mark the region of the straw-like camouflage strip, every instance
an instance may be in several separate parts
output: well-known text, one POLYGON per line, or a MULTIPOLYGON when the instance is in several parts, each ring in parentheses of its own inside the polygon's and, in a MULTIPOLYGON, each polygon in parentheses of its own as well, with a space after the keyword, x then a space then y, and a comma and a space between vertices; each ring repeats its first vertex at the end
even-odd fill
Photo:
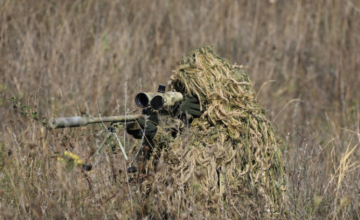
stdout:
POLYGON ((155 177, 149 199, 154 198, 163 202, 153 204, 149 201, 149 209, 153 216, 161 216, 157 211, 161 205, 170 218, 178 218, 191 210, 191 216, 195 219, 202 219, 207 215, 220 216, 224 213, 231 219, 246 218, 284 218, 284 192, 286 188, 286 178, 284 173, 281 154, 277 146, 277 139, 270 123, 265 116, 263 107, 256 100, 254 94, 250 92, 251 86, 250 79, 240 66, 232 65, 226 60, 218 56, 208 46, 193 51, 188 56, 184 57, 179 68, 175 71, 169 83, 174 90, 199 97, 202 104, 206 106, 206 110, 201 118, 194 119, 189 129, 183 129, 182 134, 174 139, 169 138, 170 134, 161 129, 153 140, 157 147, 153 154, 150 165, 155 172, 155 177), (204 210, 204 206, 210 212, 202 214, 196 210, 204 210))

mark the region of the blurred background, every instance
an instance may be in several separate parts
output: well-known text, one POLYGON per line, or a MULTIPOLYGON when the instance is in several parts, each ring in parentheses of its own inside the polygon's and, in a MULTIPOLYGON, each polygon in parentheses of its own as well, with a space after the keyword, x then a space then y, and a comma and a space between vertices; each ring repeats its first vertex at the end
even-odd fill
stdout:
MULTIPOLYGON (((100 130, 95 127, 74 129, 85 137, 76 139, 70 129, 52 131, 44 130, 40 122, 53 117, 79 115, 84 112, 92 116, 108 116, 128 113, 137 109, 133 99, 140 91, 156 91, 158 84, 166 84, 183 56, 196 48, 208 45, 221 56, 236 64, 247 66, 247 71, 253 84, 253 92, 264 107, 278 134, 284 141, 282 148, 289 184, 287 195, 289 210, 293 210, 292 219, 315 218, 359 218, 359 205, 358 194, 360 189, 358 164, 360 133, 359 129, 360 117, 360 0, 275 0, 261 1, 231 0, 178 1, 156 0, 152 1, 130 0, 65 0, 61 1, 43 0, 0 0, 0 119, 1 169, 0 212, 10 207, 19 215, 31 214, 35 217, 43 212, 30 202, 34 188, 42 201, 45 197, 59 202, 56 196, 40 191, 41 182, 33 172, 51 173, 52 160, 48 159, 48 149, 60 149, 67 135, 76 153, 86 156, 87 146, 96 144, 91 135, 100 130), (31 157, 35 160, 47 161, 35 168, 20 159, 31 157), (28 174, 19 179, 12 179, 15 174, 27 170, 28 174)), ((112 205, 100 210, 110 216, 119 216, 112 205)), ((96 208, 89 199, 86 208, 82 216, 96 208)), ((72 213, 71 207, 64 206, 59 216, 72 213)), ((98 192, 110 196, 110 192, 104 188, 98 192)), ((53 180, 49 177, 44 186, 51 184, 53 180)))

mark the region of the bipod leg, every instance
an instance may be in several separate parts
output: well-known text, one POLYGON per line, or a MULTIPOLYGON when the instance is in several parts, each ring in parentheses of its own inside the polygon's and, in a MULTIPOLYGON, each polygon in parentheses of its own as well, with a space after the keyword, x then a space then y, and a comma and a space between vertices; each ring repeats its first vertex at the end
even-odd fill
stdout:
POLYGON ((114 133, 111 131, 109 131, 106 136, 104 140, 102 141, 100 145, 96 151, 94 155, 98 155, 104 145, 107 140, 111 138, 111 137, 114 133))
POLYGON ((113 135, 114 133, 115 138, 117 141, 120 148, 123 153, 124 156, 127 161, 128 159, 128 158, 124 148, 121 143, 121 142, 118 137, 116 133, 114 131, 113 135))
POLYGON ((108 129, 108 132, 105 138, 100 145, 95 153, 95 155, 98 155, 104 145, 107 140, 111 138, 111 136, 114 136, 124 156, 127 161, 128 159, 128 158, 124 148, 121 143, 121 142, 118 137, 116 133, 116 130, 114 126, 110 126, 108 129))

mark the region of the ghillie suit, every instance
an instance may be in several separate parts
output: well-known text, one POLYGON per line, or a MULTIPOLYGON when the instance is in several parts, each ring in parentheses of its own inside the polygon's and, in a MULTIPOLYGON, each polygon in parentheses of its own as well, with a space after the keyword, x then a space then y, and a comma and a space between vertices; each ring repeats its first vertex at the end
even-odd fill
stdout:
POLYGON ((171 218, 180 218, 188 216, 197 219, 213 216, 235 219, 241 218, 248 219, 286 218, 284 211, 284 192, 286 188, 286 179, 283 167, 281 153, 272 127, 265 115, 263 107, 259 104, 251 90, 251 82, 240 66, 232 65, 226 60, 218 56, 208 46, 192 51, 189 55, 184 57, 179 68, 175 71, 169 83, 173 90, 185 94, 198 97, 201 105, 207 107, 200 118, 188 119, 191 123, 185 125, 174 139, 170 134, 163 130, 157 133, 153 140, 156 147, 150 162, 155 173, 149 200, 149 208, 158 210, 159 206, 166 211, 171 218))

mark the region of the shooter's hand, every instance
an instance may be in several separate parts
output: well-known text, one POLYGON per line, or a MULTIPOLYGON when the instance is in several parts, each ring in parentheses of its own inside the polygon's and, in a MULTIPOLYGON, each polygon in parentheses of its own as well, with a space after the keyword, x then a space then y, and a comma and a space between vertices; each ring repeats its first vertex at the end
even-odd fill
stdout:
POLYGON ((176 110, 175 108, 174 115, 175 117, 182 116, 188 114, 194 117, 194 118, 198 118, 202 115, 205 110, 205 106, 203 105, 201 106, 199 101, 197 97, 191 97, 187 95, 185 95, 184 100, 181 104, 176 110))
POLYGON ((149 119, 148 118, 146 122, 146 119, 142 118, 137 119, 135 122, 129 124, 126 128, 127 133, 131 135, 136 139, 142 139, 142 138, 145 133, 145 137, 149 140, 152 140, 156 134, 158 129, 157 130, 157 125, 158 121, 157 114, 148 109, 144 109, 143 114, 148 115, 149 119))

